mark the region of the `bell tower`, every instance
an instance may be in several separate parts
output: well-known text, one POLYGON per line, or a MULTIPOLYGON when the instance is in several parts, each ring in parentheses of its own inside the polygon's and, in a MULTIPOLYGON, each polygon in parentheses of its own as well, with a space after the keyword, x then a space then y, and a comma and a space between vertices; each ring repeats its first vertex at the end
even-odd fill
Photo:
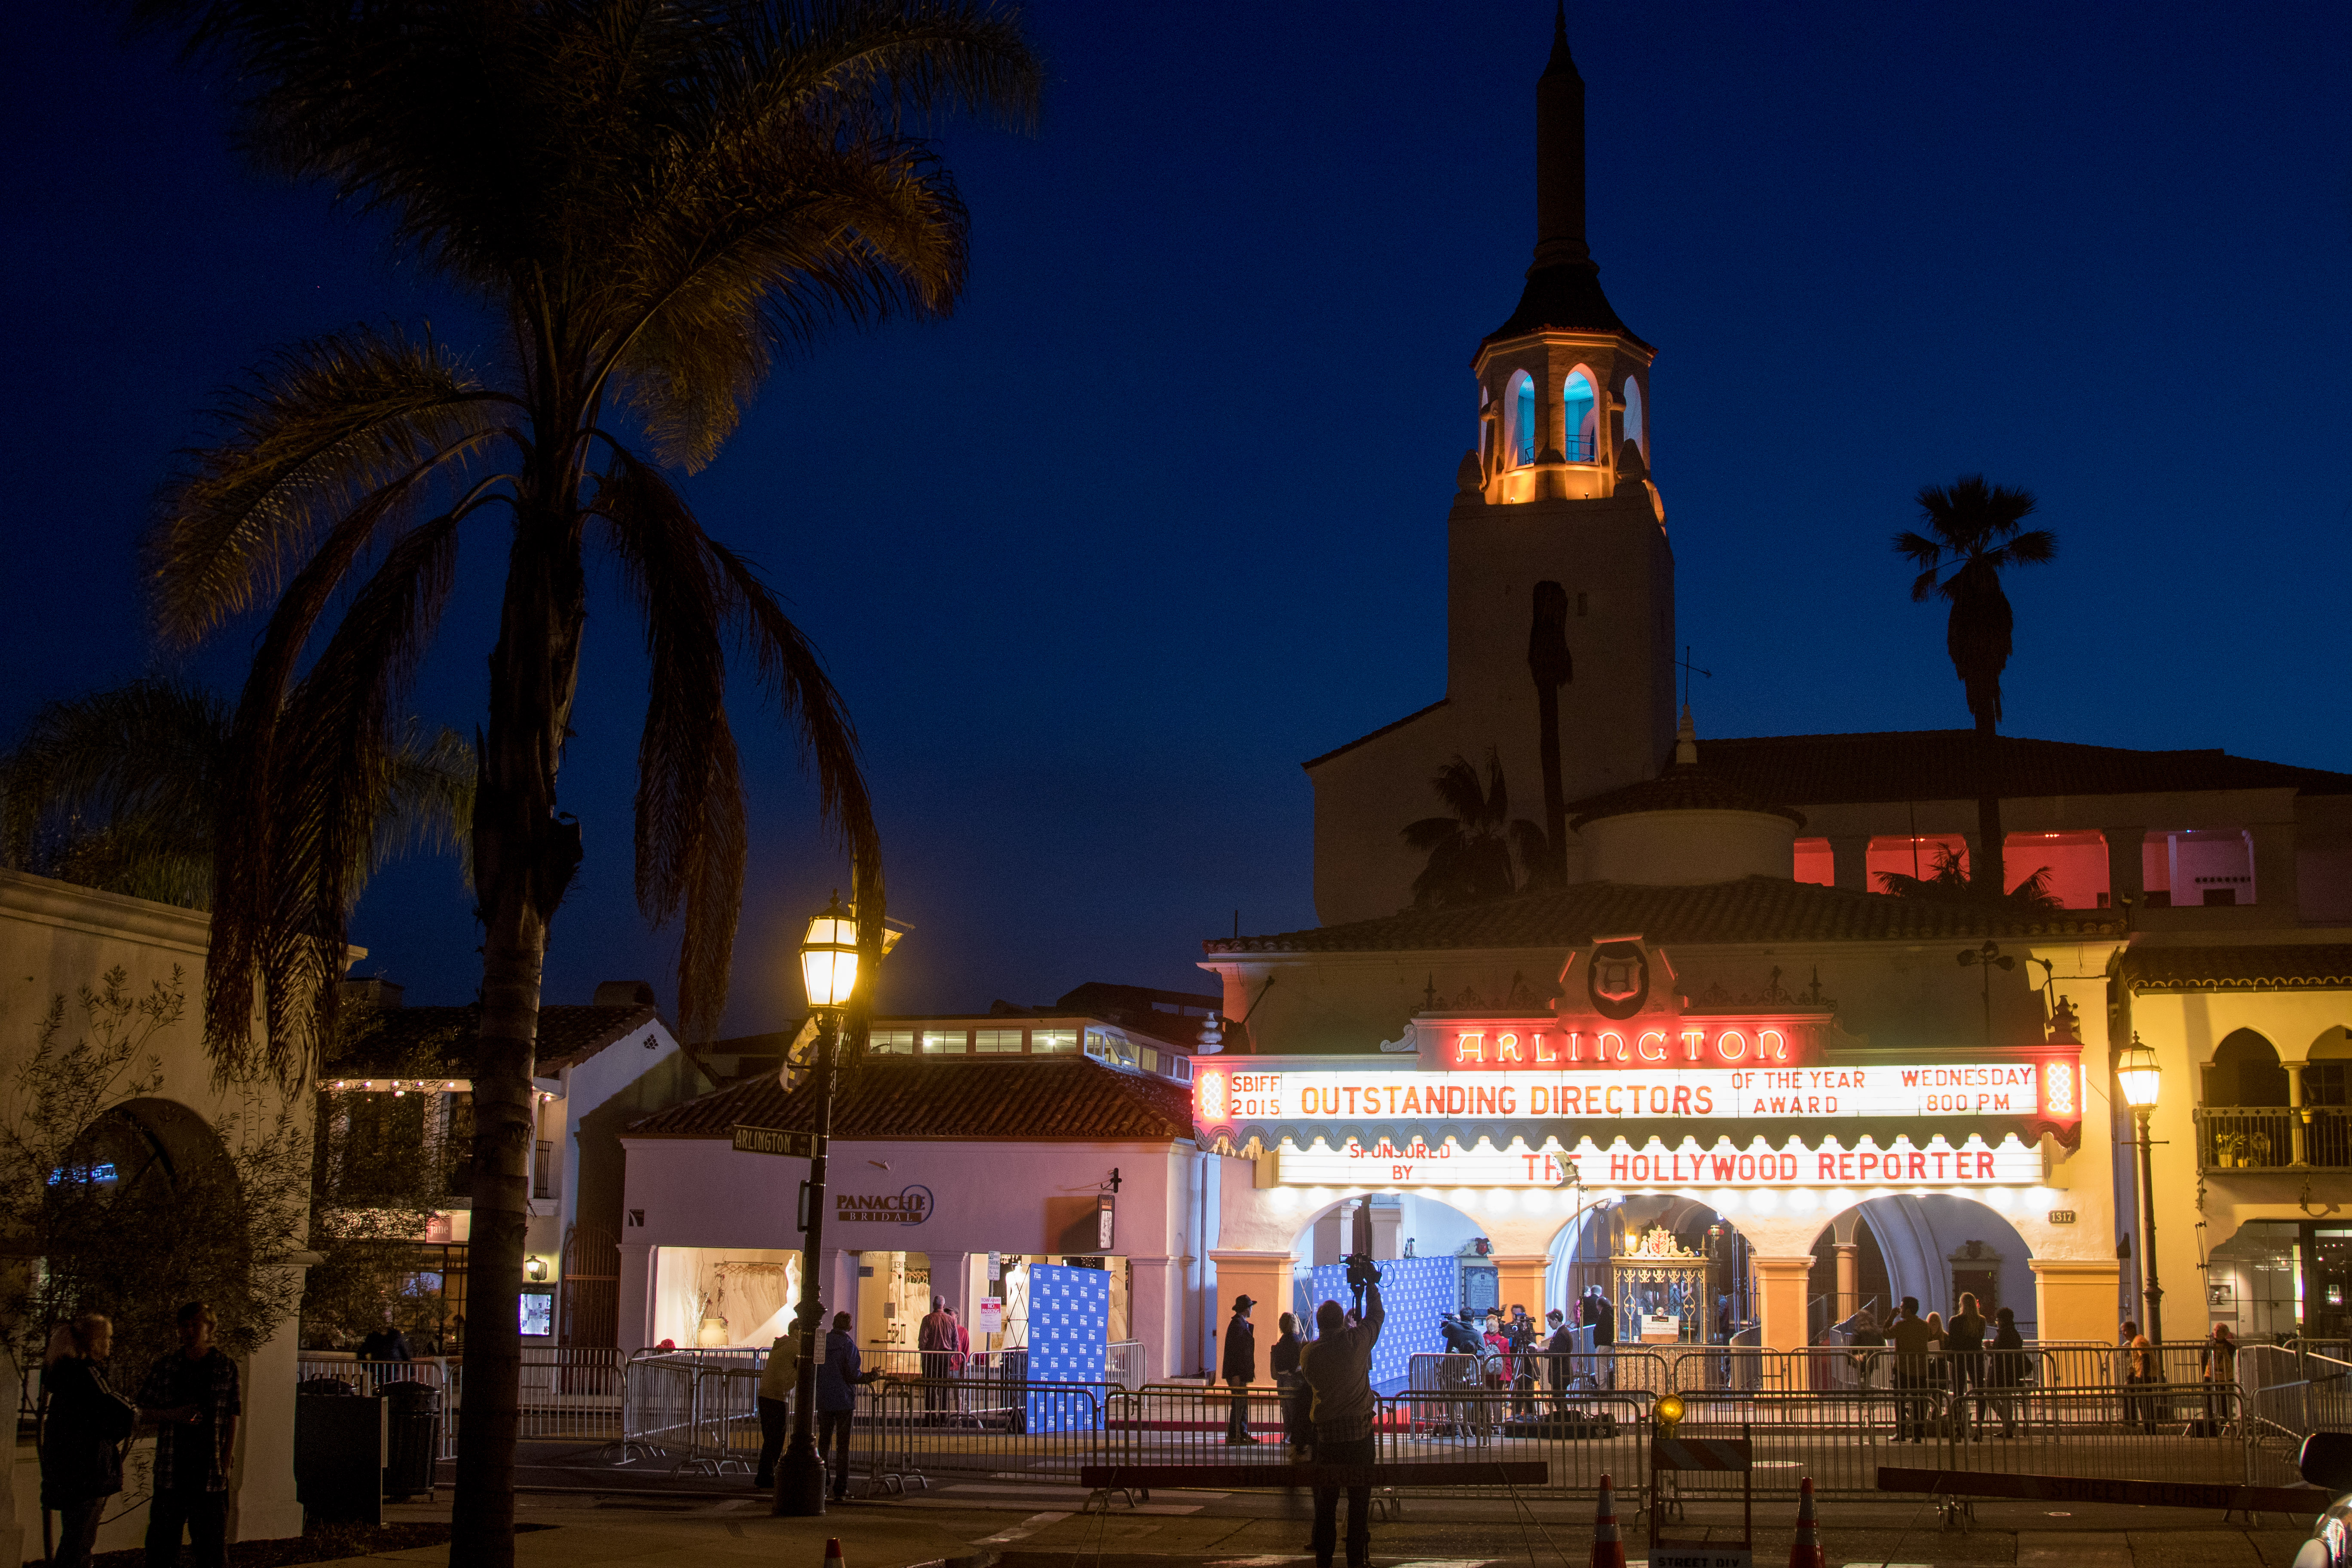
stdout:
POLYGON ((1653 776, 1675 745, 1673 561, 1662 502, 1650 477, 1653 437, 1649 378, 1655 350, 1624 325, 1603 294, 1586 237, 1586 89, 1571 55, 1562 11, 1536 93, 1536 244, 1517 308, 1480 342, 1472 363, 1478 391, 1478 446, 1462 461, 1449 527, 1449 698, 1472 730, 1490 728, 1502 750, 1515 798, 1535 801, 1539 788, 1526 653, 1535 584, 1557 581, 1570 600, 1567 635, 1573 676, 1559 691, 1563 779, 1570 799, 1653 776), (1511 766, 1512 752, 1523 750, 1528 765, 1511 766))
MULTIPOLYGON (((1476 445, 1460 461, 1448 523, 1447 674, 1444 700, 1305 763, 1315 791, 1315 890, 1318 917, 1328 924, 1391 913, 1406 905, 1428 858, 1405 847, 1400 830, 1440 809, 1431 780, 1457 755, 1483 773, 1490 751, 1503 770, 1510 817, 1547 821, 1543 731, 1556 732, 1560 788, 1567 803, 1654 777, 1674 751, 1674 565, 1653 472, 1649 375, 1655 351, 1621 321, 1601 290, 1586 237, 1585 88, 1568 43, 1563 10, 1536 92, 1535 248, 1517 307, 1475 352, 1476 445), (1544 584, 1545 619, 1540 637, 1534 623, 1544 584)), ((1566 833, 1565 874, 1580 880, 1586 857, 1566 833)))

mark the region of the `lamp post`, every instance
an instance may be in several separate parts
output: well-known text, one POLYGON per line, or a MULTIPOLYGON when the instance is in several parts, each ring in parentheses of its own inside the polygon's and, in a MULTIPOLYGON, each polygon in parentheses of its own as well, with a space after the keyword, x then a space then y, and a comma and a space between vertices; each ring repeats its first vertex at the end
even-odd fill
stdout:
POLYGON ((821 1343, 820 1320, 823 1310, 817 1274, 821 1260, 835 1064, 843 1017, 857 983, 860 957, 856 919, 838 903, 837 893, 810 923, 800 953, 804 989, 817 1026, 812 1046, 813 1147, 806 1194, 801 1295, 795 1323, 800 1350, 792 1439, 779 1464, 772 1514, 782 1517, 806 1517, 824 1514, 827 1477, 814 1437, 814 1402, 821 1343))
POLYGON ((2160 1315, 2161 1289, 2158 1280, 2156 1249, 2149 1118, 2158 1100, 2161 1073, 2153 1050, 2142 1043, 2135 1031, 2132 1042, 2117 1058, 2116 1073, 2125 1099, 2137 1118, 2139 1171, 2146 1331, 2152 1345, 2163 1343, 2160 1315))

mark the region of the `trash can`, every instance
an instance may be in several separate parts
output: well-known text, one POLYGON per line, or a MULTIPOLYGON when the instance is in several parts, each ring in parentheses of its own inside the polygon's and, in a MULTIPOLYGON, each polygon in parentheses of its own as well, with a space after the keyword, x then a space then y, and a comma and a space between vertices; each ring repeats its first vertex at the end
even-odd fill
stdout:
POLYGON ((340 1379, 308 1379, 297 1392, 294 1458, 297 1498, 304 1509, 306 1525, 330 1522, 381 1524, 385 1455, 385 1408, 381 1399, 359 1395, 340 1379))
POLYGON ((400 1501, 417 1494, 430 1495, 434 1489, 439 1441, 441 1391, 410 1380, 384 1384, 382 1392, 389 1415, 383 1483, 385 1498, 400 1501))

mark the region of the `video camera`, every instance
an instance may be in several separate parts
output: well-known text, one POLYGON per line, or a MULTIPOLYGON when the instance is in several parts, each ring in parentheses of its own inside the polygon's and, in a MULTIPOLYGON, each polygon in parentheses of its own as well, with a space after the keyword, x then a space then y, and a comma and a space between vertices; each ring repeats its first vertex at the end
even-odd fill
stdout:
POLYGON ((1350 1250, 1345 1260, 1347 1282, 1353 1296, 1357 1314, 1361 1316, 1366 1290, 1382 1279, 1372 1257, 1372 1222, 1368 1200, 1359 1200, 1352 1216, 1350 1250))

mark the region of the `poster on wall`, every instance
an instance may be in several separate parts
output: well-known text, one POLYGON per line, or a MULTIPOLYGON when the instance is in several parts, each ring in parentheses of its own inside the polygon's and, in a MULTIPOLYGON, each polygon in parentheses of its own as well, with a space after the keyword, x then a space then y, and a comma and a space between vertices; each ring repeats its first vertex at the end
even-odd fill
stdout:
POLYGON ((982 1334, 1000 1334, 1003 1332, 1003 1314, 1002 1299, 994 1297, 984 1297, 979 1302, 975 1330, 982 1334))
POLYGON ((1105 1375, 1110 1299, 1110 1276, 1107 1270, 1037 1264, 1031 1268, 1027 1312, 1028 1366, 1027 1429, 1033 1433, 1087 1429, 1095 1425, 1096 1402, 1093 1388, 1059 1392, 1034 1388, 1039 1384, 1101 1384, 1105 1375))

